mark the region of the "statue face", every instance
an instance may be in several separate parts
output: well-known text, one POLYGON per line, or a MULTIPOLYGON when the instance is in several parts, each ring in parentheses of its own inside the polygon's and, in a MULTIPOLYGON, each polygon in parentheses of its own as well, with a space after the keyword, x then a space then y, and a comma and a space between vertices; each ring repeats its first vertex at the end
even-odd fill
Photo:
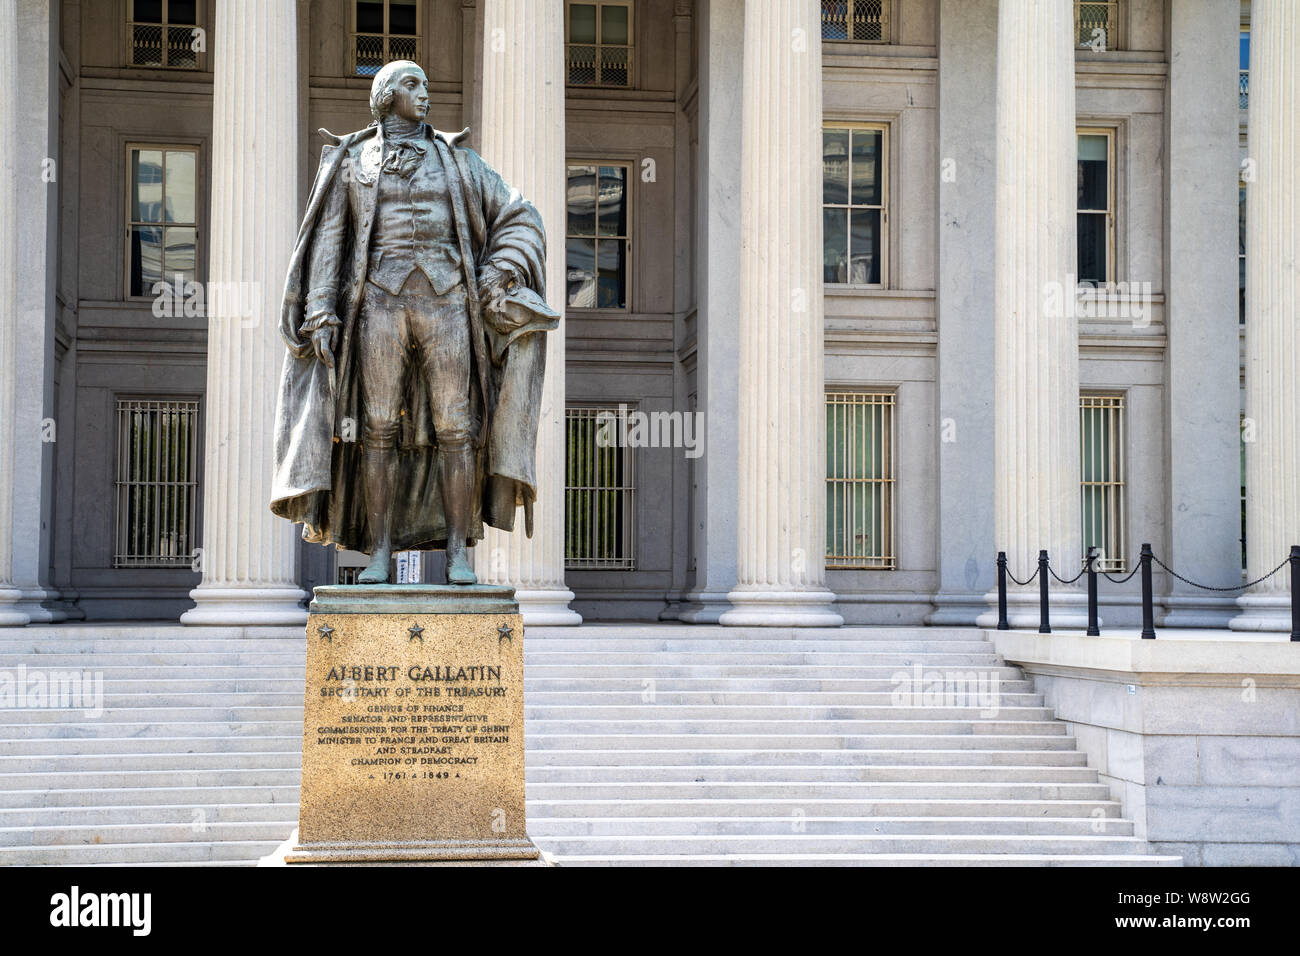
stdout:
POLYGON ((422 121, 429 110, 427 80, 423 72, 416 68, 403 71, 396 79, 392 88, 393 94, 391 113, 405 120, 412 122, 422 121))

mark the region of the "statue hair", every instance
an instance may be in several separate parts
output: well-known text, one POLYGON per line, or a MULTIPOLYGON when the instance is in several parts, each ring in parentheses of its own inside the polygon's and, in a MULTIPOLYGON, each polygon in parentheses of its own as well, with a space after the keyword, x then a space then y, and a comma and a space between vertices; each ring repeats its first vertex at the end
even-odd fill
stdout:
POLYGON ((423 73, 422 69, 417 63, 407 60, 396 60, 385 64, 374 77, 370 95, 370 110, 376 121, 382 121, 390 110, 394 96, 394 85, 398 76, 412 68, 423 73))

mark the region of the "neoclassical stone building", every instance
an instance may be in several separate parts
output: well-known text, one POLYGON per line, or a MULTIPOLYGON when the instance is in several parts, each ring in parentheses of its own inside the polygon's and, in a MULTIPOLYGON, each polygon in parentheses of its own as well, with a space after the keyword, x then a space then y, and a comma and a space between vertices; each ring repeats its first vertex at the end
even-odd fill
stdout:
MULTIPOLYGON (((1286 0, 912 0, 0 0, 0 621, 130 620, 293 625, 312 585, 347 579, 357 558, 306 544, 269 510, 272 420, 283 347, 276 328, 286 264, 326 129, 339 133, 367 125, 370 77, 386 59, 414 58, 429 74, 434 126, 472 131, 468 142, 539 206, 549 229, 549 300, 566 315, 552 342, 537 465, 544 489, 532 540, 494 534, 474 550, 480 579, 514 584, 530 621, 661 620, 722 624, 973 623, 988 611, 998 549, 1024 577, 1044 547, 1067 578, 1092 545, 1112 572, 1129 573, 1141 542, 1193 581, 1225 586, 1273 568, 1300 539, 1300 447, 1295 406, 1297 8, 1286 0)), ((1242 599, 1201 591, 1161 572, 1155 582, 1164 625, 1260 627, 1280 620, 1289 599, 1280 574, 1242 599)), ((1115 623, 1135 620, 1137 588, 1102 581, 1103 614, 1115 623)), ((402 574, 436 577, 439 559, 402 557, 402 574)), ((1057 604, 1068 619, 1080 593, 1062 588, 1057 604)))

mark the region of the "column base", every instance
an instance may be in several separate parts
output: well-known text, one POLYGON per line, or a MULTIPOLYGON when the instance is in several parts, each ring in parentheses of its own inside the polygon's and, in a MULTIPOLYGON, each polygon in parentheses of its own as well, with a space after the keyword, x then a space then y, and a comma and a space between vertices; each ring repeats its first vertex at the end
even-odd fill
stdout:
POLYGON ((929 626, 974 626, 987 610, 986 595, 982 592, 942 592, 934 594, 931 600, 936 609, 925 617, 925 624, 929 626))
MULTIPOLYGON (((1159 617, 1159 626, 1167 628, 1192 628, 1225 629, 1230 626, 1230 622, 1240 611, 1237 599, 1232 597, 1209 597, 1169 595, 1158 600, 1166 607, 1163 617, 1159 617)), ((1287 631, 1290 626, 1288 617, 1287 631)))
POLYGON ((725 626, 819 627, 838 627, 843 625, 843 618, 833 610, 834 594, 827 589, 799 591, 733 590, 727 597, 733 607, 721 615, 717 622, 725 626))
POLYGON ((190 626, 284 626, 305 625, 309 613, 302 605, 309 595, 297 587, 246 588, 208 587, 202 585, 189 593, 197 606, 181 614, 180 623, 190 626))
MULTIPOLYGON (((1075 590, 1065 591, 1049 591, 1049 625, 1052 630, 1074 630, 1087 631, 1087 595, 1075 590)), ((1038 630, 1040 626, 1040 599, 1036 592, 1013 592, 1007 594, 1007 615, 1010 628, 1016 630, 1038 630)), ((992 591, 984 598, 991 609, 980 615, 976 622, 976 626, 987 629, 994 629, 998 626, 997 591, 992 591)))
POLYGON ((677 619, 685 623, 694 624, 718 624, 722 615, 732 609, 732 604, 728 599, 729 591, 704 591, 691 591, 683 595, 682 602, 677 614, 677 619))
POLYGON ((566 588, 529 590, 525 589, 515 589, 515 596, 525 626, 576 626, 581 624, 583 619, 578 612, 568 606, 574 599, 574 593, 566 588))
POLYGON ((22 588, 20 592, 21 596, 16 603, 16 610, 27 614, 31 623, 60 623, 69 619, 67 611, 60 607, 50 607, 46 604, 62 601, 62 596, 59 591, 38 586, 22 588))
POLYGON ((1237 599, 1237 606, 1241 611, 1228 622, 1230 630, 1248 632, 1290 632, 1292 627, 1291 606, 1291 597, 1286 594, 1265 595, 1261 594, 1246 594, 1237 599))
POLYGON ((0 626, 23 626, 31 622, 31 618, 25 611, 20 609, 17 604, 23 597, 22 591, 12 588, 0 588, 0 626))

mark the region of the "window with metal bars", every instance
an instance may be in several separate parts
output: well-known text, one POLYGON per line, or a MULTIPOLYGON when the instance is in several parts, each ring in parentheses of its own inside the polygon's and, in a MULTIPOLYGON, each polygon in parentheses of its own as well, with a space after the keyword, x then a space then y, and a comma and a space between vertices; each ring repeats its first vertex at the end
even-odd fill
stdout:
POLYGON ((892 570, 896 568, 894 533, 895 417, 896 395, 892 392, 832 391, 826 395, 826 564, 828 568, 892 570))
POLYGON ((200 6, 197 0, 128 0, 127 7, 128 65, 138 67, 185 69, 198 69, 198 37, 200 6))
POLYGON ((396 60, 420 61, 421 21, 419 0, 354 0, 351 9, 351 56, 350 73, 357 76, 374 76, 386 63, 396 60))
POLYGON ((1125 480, 1125 399, 1122 394, 1086 395, 1080 397, 1082 540, 1085 558, 1091 546, 1101 550, 1097 568, 1107 571, 1124 571, 1126 563, 1125 480))
POLYGON ((117 400, 116 529, 114 567, 191 567, 197 546, 198 508, 198 466, 203 447, 199 433, 199 402, 195 400, 117 400))
POLYGON ((839 41, 885 43, 889 42, 889 8, 892 0, 821 0, 821 38, 826 41, 839 41))
POLYGON ((1077 48, 1089 48, 1099 52, 1107 50, 1121 49, 1120 22, 1120 0, 1075 0, 1074 5, 1075 39, 1077 48))
POLYGON ((633 4, 628 0, 621 2, 570 2, 566 4, 566 51, 568 84, 576 86, 613 87, 628 87, 632 85, 633 65, 633 4))
POLYGON ((634 409, 634 405, 625 404, 619 407, 578 406, 566 409, 565 559, 567 568, 633 570, 636 565, 635 507, 636 500, 635 450, 626 439, 628 428, 627 416, 634 409))

